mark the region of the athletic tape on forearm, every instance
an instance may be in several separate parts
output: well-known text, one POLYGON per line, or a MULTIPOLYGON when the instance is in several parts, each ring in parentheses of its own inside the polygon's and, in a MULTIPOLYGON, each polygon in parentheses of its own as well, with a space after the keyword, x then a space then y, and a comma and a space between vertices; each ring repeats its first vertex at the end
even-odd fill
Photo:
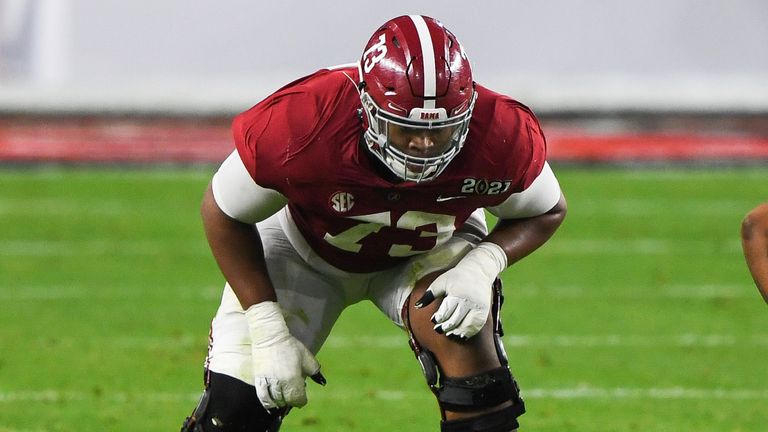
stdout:
POLYGON ((290 337, 290 333, 287 326, 278 302, 266 301, 250 306, 245 312, 245 314, 248 325, 252 343, 255 348, 267 347, 290 337))

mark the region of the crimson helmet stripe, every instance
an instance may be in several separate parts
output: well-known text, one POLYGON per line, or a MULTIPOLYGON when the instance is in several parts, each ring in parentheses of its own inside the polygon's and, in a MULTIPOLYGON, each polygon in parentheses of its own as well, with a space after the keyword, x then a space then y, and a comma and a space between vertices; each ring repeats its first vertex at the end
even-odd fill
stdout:
POLYGON ((408 15, 413 22, 416 28, 420 42, 422 54, 423 72, 423 81, 424 85, 423 94, 425 98, 423 106, 424 109, 435 109, 436 83, 436 71, 434 49, 431 35, 426 22, 421 15, 408 15))

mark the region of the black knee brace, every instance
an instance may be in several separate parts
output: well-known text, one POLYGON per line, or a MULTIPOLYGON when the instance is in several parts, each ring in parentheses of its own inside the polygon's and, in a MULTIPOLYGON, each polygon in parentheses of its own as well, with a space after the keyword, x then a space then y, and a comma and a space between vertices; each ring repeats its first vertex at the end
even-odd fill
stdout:
POLYGON ((457 412, 475 411, 500 405, 508 401, 512 401, 519 411, 518 416, 524 412, 524 404, 519 395, 519 389, 508 368, 503 366, 499 368, 471 376, 457 378, 451 377, 441 377, 440 383, 435 390, 440 406, 445 410, 457 412))
POLYGON ((519 426, 516 418, 520 415, 513 405, 500 410, 469 418, 446 421, 441 421, 441 432, 508 432, 516 430, 519 426))
MULTIPOLYGON (((491 314, 493 319, 495 348, 502 367, 475 375, 464 377, 448 377, 443 374, 431 352, 421 346, 410 331, 410 344, 422 368, 428 385, 437 398, 442 417, 441 428, 445 432, 481 431, 485 432, 508 431, 518 428, 517 417, 525 412, 524 402, 520 396, 519 388, 508 366, 508 360, 501 339, 503 332, 499 315, 503 299, 500 280, 496 279, 493 288, 494 296, 491 314), (509 406, 496 411, 465 419, 446 421, 445 411, 462 412, 479 411, 501 405, 507 402, 512 402, 509 406)), ((410 326, 407 314, 403 314, 406 327, 410 326)))
POLYGON ((256 394, 255 388, 239 380, 226 375, 211 372, 207 374, 206 388, 197 406, 191 416, 187 417, 180 432, 277 432, 287 411, 286 409, 268 411, 263 408, 256 394))

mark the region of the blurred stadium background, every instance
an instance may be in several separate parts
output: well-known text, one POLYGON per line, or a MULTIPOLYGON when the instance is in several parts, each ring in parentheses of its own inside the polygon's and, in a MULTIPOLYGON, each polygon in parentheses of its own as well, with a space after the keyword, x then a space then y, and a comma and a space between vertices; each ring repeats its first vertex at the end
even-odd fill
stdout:
MULTIPOLYGON (((382 2, 279 2, 158 0, 146 3, 111 0, 0 0, 0 375, 0 432, 94 430, 173 430, 195 403, 207 324, 217 305, 221 279, 206 249, 196 212, 202 189, 218 163, 231 149, 229 120, 286 82, 325 66, 355 61, 373 28, 395 15, 420 13, 436 17, 459 36, 472 61, 477 81, 526 103, 541 117, 552 161, 571 205, 569 220, 550 244, 506 275, 511 326, 507 340, 530 404, 526 430, 768 431, 768 371, 768 319, 740 256, 738 226, 745 211, 768 198, 768 5, 764 0, 527 1, 437 2, 421 5, 401 0, 382 2)), ((321 356, 331 384, 324 390, 309 389, 316 402, 290 416, 290 430, 391 430, 393 418, 418 430, 433 426, 434 403, 397 332, 363 305, 352 309, 321 356)))
MULTIPOLYGON (((230 116, 248 107, 289 80, 325 66, 355 61, 371 30, 393 15, 414 11, 410 2, 335 2, 334 7, 291 0, 265 5, 243 0, 195 2, 194 7, 181 0, 162 0, 147 6, 110 0, 1 0, 0 5, 0 106, 4 160, 117 159, 200 161, 218 160, 229 148, 227 128, 230 116), (104 143, 122 146, 114 153, 104 143)), ((765 159, 766 113, 768 109, 768 5, 758 0, 738 0, 733 2, 686 0, 638 2, 564 1, 546 2, 488 1, 476 6, 454 0, 422 7, 421 12, 439 17, 460 37, 474 64, 476 80, 529 104, 547 124, 552 159, 629 159, 765 159), (631 138, 641 132, 651 135, 637 141, 631 138)))

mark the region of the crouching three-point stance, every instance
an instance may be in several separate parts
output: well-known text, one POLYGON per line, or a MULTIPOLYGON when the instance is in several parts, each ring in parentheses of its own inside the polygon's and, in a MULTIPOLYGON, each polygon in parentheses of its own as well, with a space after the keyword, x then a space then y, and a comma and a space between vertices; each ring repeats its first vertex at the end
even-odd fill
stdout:
MULTIPOLYGON (((455 36, 435 19, 416 15, 393 18, 374 32, 358 63, 325 69, 290 83, 233 120, 235 149, 216 172, 206 192, 201 211, 208 244, 227 282, 211 328, 209 350, 205 365, 205 391, 193 413, 185 421, 182 431, 277 431, 289 410, 307 404, 306 377, 325 385, 316 356, 341 313, 348 306, 367 299, 403 330, 438 401, 442 431, 508 432, 517 428, 524 406, 501 343, 501 285, 497 277, 506 268, 536 250, 552 236, 566 215, 566 204, 555 175, 546 161, 546 142, 536 117, 525 105, 473 82, 469 59, 455 36), (485 210, 499 218, 489 233, 485 221, 485 210)), ((334 377, 330 377, 326 391, 333 391, 334 377)), ((514 286, 507 296, 514 300, 514 286)))

